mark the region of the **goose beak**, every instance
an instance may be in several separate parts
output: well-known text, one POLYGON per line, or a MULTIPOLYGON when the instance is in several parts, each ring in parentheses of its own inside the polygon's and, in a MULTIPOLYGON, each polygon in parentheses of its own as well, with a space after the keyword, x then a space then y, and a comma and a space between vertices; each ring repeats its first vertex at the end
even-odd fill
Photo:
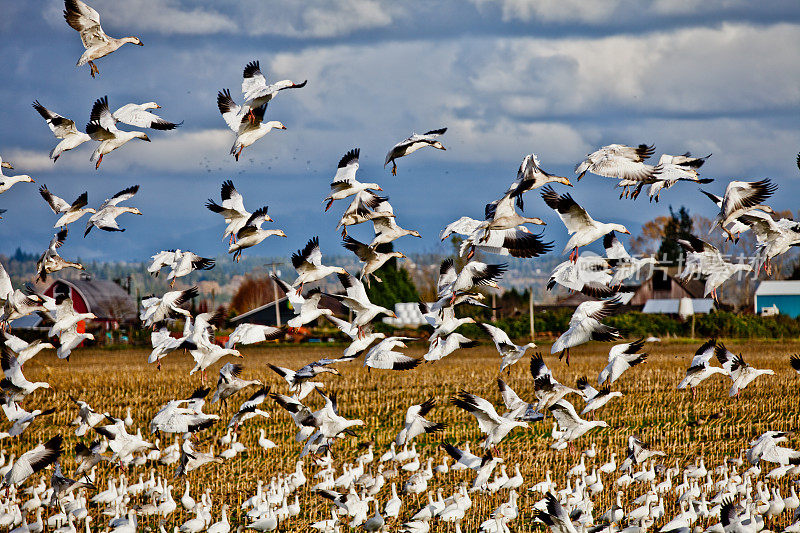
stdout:
POLYGON ((142 136, 142 140, 149 142, 151 142, 151 141, 147 135, 146 134, 143 138, 142 136))

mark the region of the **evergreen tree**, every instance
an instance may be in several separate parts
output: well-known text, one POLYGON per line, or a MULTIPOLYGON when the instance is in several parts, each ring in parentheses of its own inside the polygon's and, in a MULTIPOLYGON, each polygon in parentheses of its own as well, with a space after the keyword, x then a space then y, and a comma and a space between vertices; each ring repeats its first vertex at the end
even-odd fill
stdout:
MULTIPOLYGON (((378 283, 374 278, 371 281, 370 287, 367 288, 367 293, 370 301, 393 311, 395 303, 410 302, 418 302, 420 298, 416 288, 410 276, 406 270, 398 267, 396 258, 393 258, 388 261, 379 269, 374 274, 383 281, 378 283)), ((390 248, 380 250, 385 251, 392 250, 390 248)))
POLYGON ((684 261, 684 252, 676 240, 686 238, 692 234, 693 222, 687 209, 683 205, 676 214, 670 205, 670 217, 667 221, 664 227, 664 234, 659 248, 657 254, 657 259, 664 262, 668 265, 676 265, 684 261))

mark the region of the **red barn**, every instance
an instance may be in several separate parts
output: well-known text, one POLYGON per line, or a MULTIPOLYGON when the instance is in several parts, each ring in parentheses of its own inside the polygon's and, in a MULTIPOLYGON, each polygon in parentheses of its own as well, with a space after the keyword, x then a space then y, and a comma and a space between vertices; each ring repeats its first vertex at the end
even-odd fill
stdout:
POLYGON ((136 302, 128 293, 117 284, 109 280, 86 279, 69 280, 65 279, 60 279, 53 282, 44 292, 48 296, 55 297, 59 295, 65 295, 71 298, 73 302, 73 308, 79 313, 93 312, 97 317, 93 322, 101 323, 105 329, 117 329, 120 324, 134 322, 137 317, 136 302))

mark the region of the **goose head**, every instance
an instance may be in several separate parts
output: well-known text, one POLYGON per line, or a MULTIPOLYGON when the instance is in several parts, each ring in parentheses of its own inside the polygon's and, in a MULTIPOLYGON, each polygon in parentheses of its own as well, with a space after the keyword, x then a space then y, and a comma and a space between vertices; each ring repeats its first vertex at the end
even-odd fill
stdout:
POLYGON ((130 36, 123 39, 123 41, 140 46, 143 46, 143 44, 139 38, 134 36, 130 36))
POLYGON ((151 141, 147 135, 143 132, 139 131, 135 131, 131 133, 133 133, 134 137, 138 138, 147 142, 151 142, 151 141))
POLYGON ((431 147, 441 150, 446 151, 446 148, 444 147, 440 141, 436 141, 430 145, 433 146, 431 147))
POLYGON ((279 121, 270 121, 265 124, 267 128, 272 129, 276 129, 287 130, 286 126, 279 121))
POLYGON ((626 227, 620 224, 612 223, 607 225, 609 226, 608 227, 620 233, 628 234, 630 235, 631 233, 626 227))

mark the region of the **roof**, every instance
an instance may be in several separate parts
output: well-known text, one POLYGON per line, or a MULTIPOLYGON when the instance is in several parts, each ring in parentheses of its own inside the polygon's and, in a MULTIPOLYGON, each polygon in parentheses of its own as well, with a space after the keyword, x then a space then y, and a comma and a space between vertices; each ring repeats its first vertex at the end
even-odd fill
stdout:
POLYGON ((11 321, 9 327, 11 329, 32 329, 40 327, 43 321, 41 317, 37 314, 30 314, 11 321))
POLYGON ((87 306, 89 311, 95 314, 98 320, 115 320, 123 322, 136 320, 137 313, 135 300, 121 287, 112 281, 96 279, 86 280, 81 279, 77 280, 60 279, 55 281, 53 285, 61 283, 70 287, 82 297, 87 306))
POLYGON ((791 280, 781 281, 767 280, 761 282, 754 293, 758 296, 771 295, 800 295, 800 281, 791 280))
MULTIPOLYGON (((679 314, 680 299, 651 299, 646 302, 642 311, 643 313, 654 314, 660 313, 665 314, 679 314)), ((694 313, 697 314, 707 314, 716 308, 713 299, 707 298, 702 299, 691 299, 694 313)))

